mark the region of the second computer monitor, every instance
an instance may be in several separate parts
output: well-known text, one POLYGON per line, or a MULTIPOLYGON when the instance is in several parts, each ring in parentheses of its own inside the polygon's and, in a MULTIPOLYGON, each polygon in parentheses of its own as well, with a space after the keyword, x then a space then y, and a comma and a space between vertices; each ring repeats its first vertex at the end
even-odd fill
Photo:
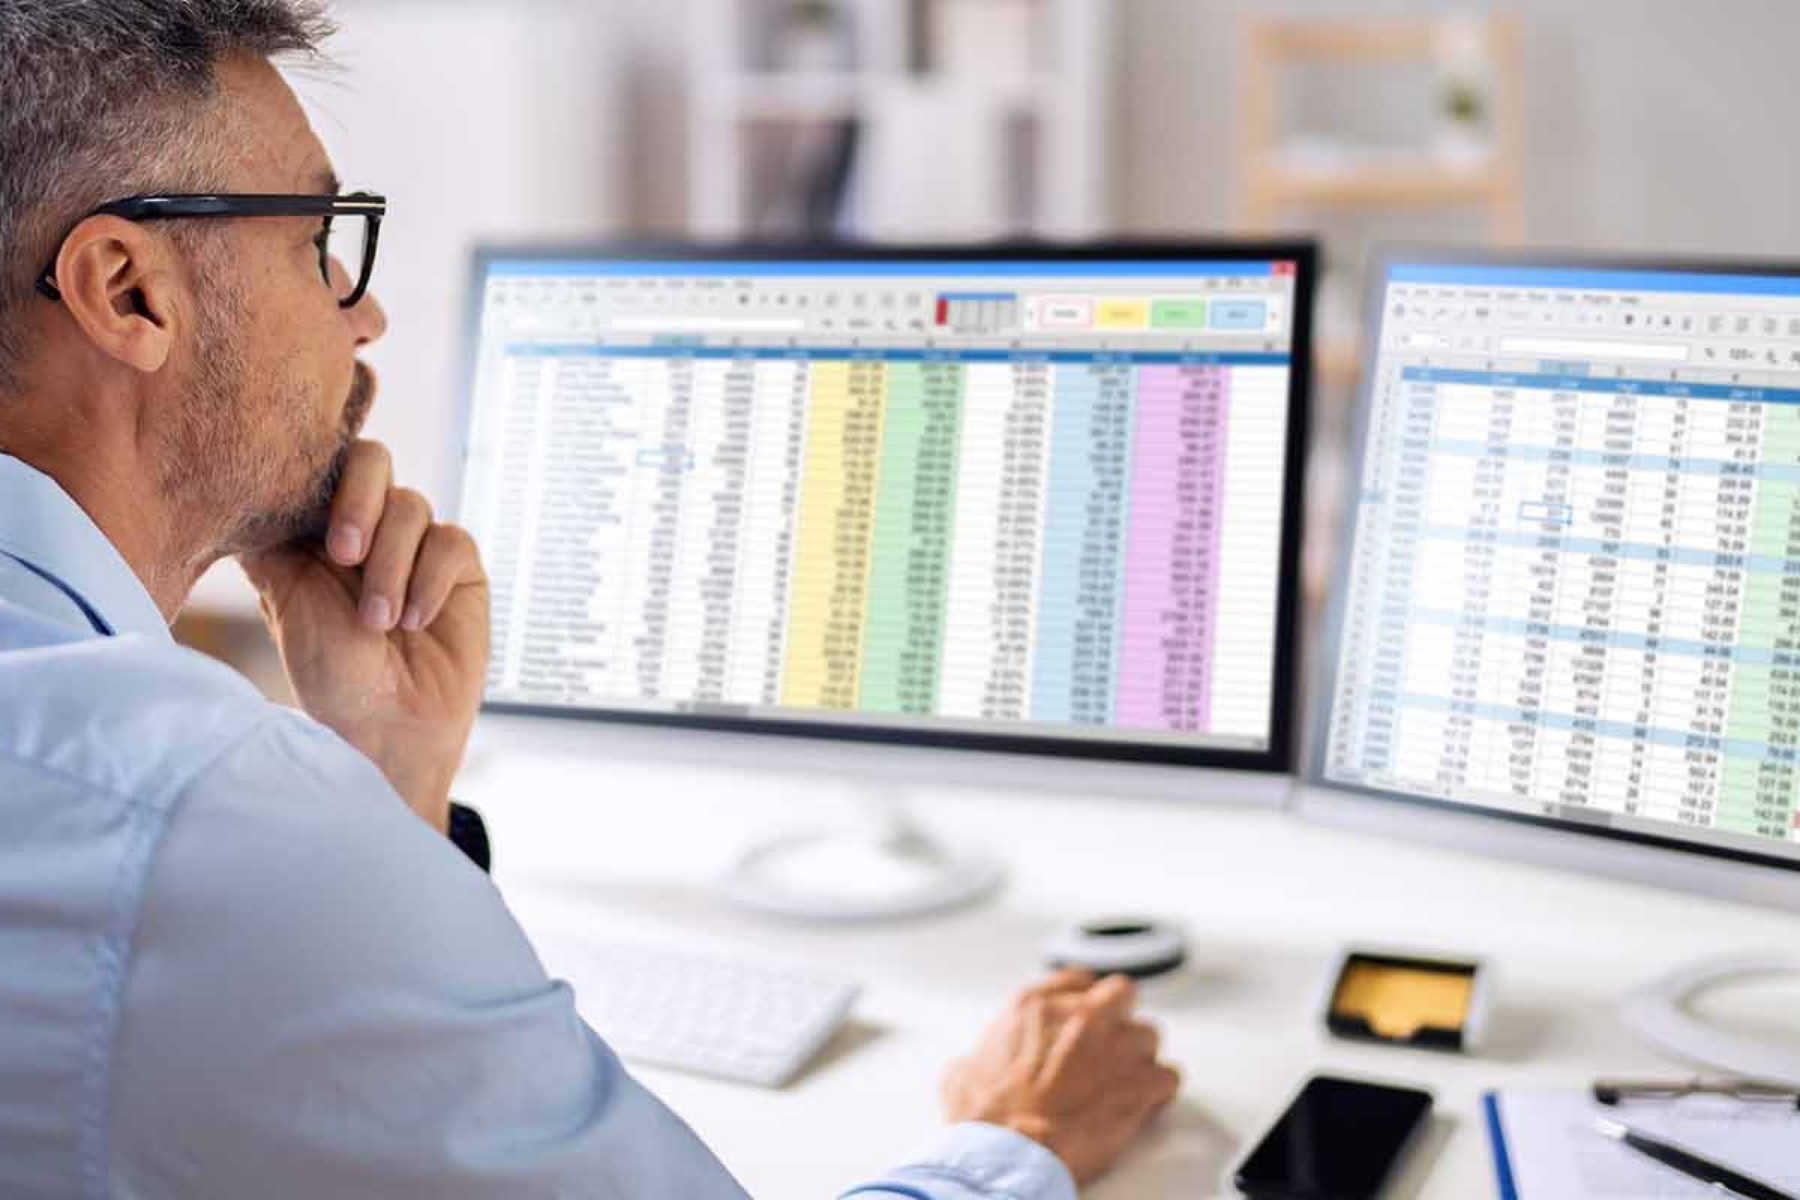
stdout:
POLYGON ((1584 835, 1800 872, 1800 295, 1800 267, 1776 264, 1683 263, 1395 250, 1376 263, 1359 467, 1350 504, 1351 533, 1337 577, 1314 781, 1327 788, 1584 835))
POLYGON ((1286 245, 961 252, 490 250, 476 255, 474 349, 461 516, 482 542, 494 586, 492 706, 636 720, 1285 769, 1312 248, 1286 245))

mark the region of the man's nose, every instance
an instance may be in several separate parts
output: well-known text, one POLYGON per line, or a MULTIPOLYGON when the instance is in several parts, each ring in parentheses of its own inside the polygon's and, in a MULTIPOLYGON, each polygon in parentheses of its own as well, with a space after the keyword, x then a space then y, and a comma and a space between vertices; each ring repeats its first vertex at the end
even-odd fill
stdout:
POLYGON ((348 312, 358 348, 368 345, 383 336, 387 329, 387 319, 384 311, 372 290, 366 292, 348 312))
MULTIPOLYGON (((388 325, 385 313, 372 291, 366 290, 347 314, 352 323, 356 346, 359 348, 377 340, 385 334, 388 325)), ((342 295, 348 295, 352 283, 345 265, 334 254, 329 261, 329 274, 334 287, 342 295)))

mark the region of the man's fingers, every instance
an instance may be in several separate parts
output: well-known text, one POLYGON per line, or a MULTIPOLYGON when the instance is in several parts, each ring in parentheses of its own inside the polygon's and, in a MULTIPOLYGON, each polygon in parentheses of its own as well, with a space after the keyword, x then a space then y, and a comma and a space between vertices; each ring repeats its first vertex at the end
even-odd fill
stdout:
POLYGON ((1094 984, 1095 976, 1091 971, 1081 968, 1069 967, 1058 970, 1052 975, 1027 989, 1022 996, 1043 995, 1065 992, 1078 992, 1086 989, 1094 984))
POLYGON ((1021 1004, 1018 1040, 1016 1054, 1027 1063, 1041 1060, 1049 1043, 1050 1035, 1050 1024, 1047 1004, 1042 998, 1032 997, 1021 1004))
POLYGON ((1064 1022, 1057 1031, 1055 1037, 1043 1059, 1043 1066, 1039 1073, 1041 1079, 1051 1081, 1060 1078, 1068 1068, 1070 1063, 1092 1037, 1093 1019, 1077 1016, 1064 1022))
POLYGON ((1159 1062, 1143 1062, 1123 1073, 1108 1088, 1108 1112, 1116 1119, 1134 1127, 1140 1125, 1152 1115, 1173 1101, 1179 1093, 1182 1077, 1177 1069, 1159 1062))
POLYGON ((1134 981, 1127 976, 1115 974, 1101 980, 1087 991, 1084 1002, 1092 1013, 1099 1018, 1123 1021, 1128 1017, 1136 998, 1136 986, 1134 981))
POLYGON ((1161 1063, 1152 1063, 1134 1091, 1138 1099, 1137 1121, 1140 1125, 1173 1101, 1179 1093, 1182 1077, 1177 1069, 1161 1063))
POLYGON ((364 562, 359 614, 365 625, 383 631, 390 629, 401 619, 402 605, 425 537, 432 525, 432 509, 421 493, 409 489, 391 489, 374 530, 373 541, 364 562))
POLYGON ((1156 1098, 1155 1107, 1159 1107, 1172 1101, 1179 1094, 1182 1078, 1180 1071, 1174 1067, 1160 1062, 1155 1064, 1155 1080, 1152 1093, 1156 1098))
POLYGON ((478 551, 471 535, 456 525, 434 524, 425 533, 406 593, 405 605, 399 623, 404 630, 415 631, 431 626, 456 587, 465 584, 479 583, 483 577, 478 551))
POLYGON ((343 473, 332 501, 327 548, 332 559, 345 567, 362 563, 371 552, 378 527, 382 521, 393 479, 391 455, 385 446, 373 440, 361 439, 351 444, 343 473))
POLYGON ((1156 1029, 1142 1021, 1131 1021, 1118 1032, 1121 1046, 1119 1057, 1125 1060, 1154 1061, 1160 1046, 1160 1036, 1156 1029))

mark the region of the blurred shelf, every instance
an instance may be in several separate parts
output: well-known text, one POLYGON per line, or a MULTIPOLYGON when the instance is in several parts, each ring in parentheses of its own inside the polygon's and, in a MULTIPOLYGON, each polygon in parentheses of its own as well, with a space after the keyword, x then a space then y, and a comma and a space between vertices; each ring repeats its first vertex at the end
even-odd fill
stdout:
MULTIPOLYGON (((893 78, 865 72, 800 72, 752 71, 729 76, 699 94, 701 102, 712 106, 725 119, 746 122, 800 121, 850 118, 867 109, 870 95, 881 87, 894 85, 893 78)), ((1028 114, 1057 103, 1056 80, 1047 77, 996 82, 930 74, 905 77, 908 86, 943 87, 991 97, 1014 112, 1028 114)))
POLYGON ((957 240, 1022 235, 1068 238, 1091 237, 1108 228, 1114 181, 1112 117, 1118 12, 1111 0, 1033 0, 1000 6, 984 1, 924 8, 896 0, 835 0, 841 22, 821 53, 800 54, 782 41, 793 32, 790 0, 688 0, 685 39, 688 88, 688 222, 692 233, 709 239, 796 235, 811 220, 839 235, 884 240, 957 240))
POLYGON ((1286 20, 1256 25, 1250 35, 1257 54, 1293 60, 1318 59, 1330 61, 1365 59, 1421 58, 1431 53, 1435 35, 1433 27, 1415 20, 1396 18, 1360 19, 1353 23, 1286 20))
POLYGON ((781 72, 747 72, 722 79, 717 86, 700 91, 700 100, 739 120, 800 120, 842 118, 855 115, 871 82, 867 75, 855 72, 809 73, 781 72))
POLYGON ((1490 16, 1320 20, 1312 17, 1253 18, 1244 27, 1237 113, 1238 213, 1243 226, 1253 229, 1277 229, 1282 213, 1306 207, 1419 209, 1439 205, 1474 205, 1485 210, 1491 237, 1498 241, 1518 240, 1523 227, 1518 183, 1519 79, 1513 25, 1507 18, 1490 16), (1289 75, 1313 75, 1347 63, 1412 61, 1426 71, 1446 72, 1446 47, 1473 38, 1486 67, 1476 75, 1486 85, 1478 100, 1485 117, 1479 143, 1485 154, 1462 160, 1438 155, 1430 146, 1396 152, 1333 152, 1329 147, 1318 162, 1294 161, 1291 136, 1281 131, 1281 85, 1289 75))
POLYGON ((1490 166, 1462 167, 1418 161, 1410 164, 1391 163, 1314 168, 1264 164, 1252 168, 1249 185, 1254 206, 1301 204, 1353 207, 1376 206, 1412 207, 1456 203, 1492 203, 1496 193, 1511 186, 1506 174, 1490 166))

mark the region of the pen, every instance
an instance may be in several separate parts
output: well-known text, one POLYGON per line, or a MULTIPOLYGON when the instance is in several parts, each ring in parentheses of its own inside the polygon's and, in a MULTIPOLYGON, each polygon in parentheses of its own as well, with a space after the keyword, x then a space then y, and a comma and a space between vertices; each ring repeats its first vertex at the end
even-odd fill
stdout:
POLYGON ((1610 1118, 1602 1117, 1595 1119, 1595 1128, 1603 1135, 1619 1142, 1670 1168, 1731 1195, 1750 1200, 1797 1200, 1793 1196, 1670 1143, 1648 1135, 1610 1118))
POLYGON ((1599 1104, 1611 1106, 1640 1101, 1672 1101, 1696 1095, 1726 1096, 1746 1103, 1800 1108, 1800 1090, 1743 1080, 1711 1080, 1695 1079, 1656 1082, 1646 1081, 1596 1080, 1591 1087, 1594 1097, 1599 1104))

